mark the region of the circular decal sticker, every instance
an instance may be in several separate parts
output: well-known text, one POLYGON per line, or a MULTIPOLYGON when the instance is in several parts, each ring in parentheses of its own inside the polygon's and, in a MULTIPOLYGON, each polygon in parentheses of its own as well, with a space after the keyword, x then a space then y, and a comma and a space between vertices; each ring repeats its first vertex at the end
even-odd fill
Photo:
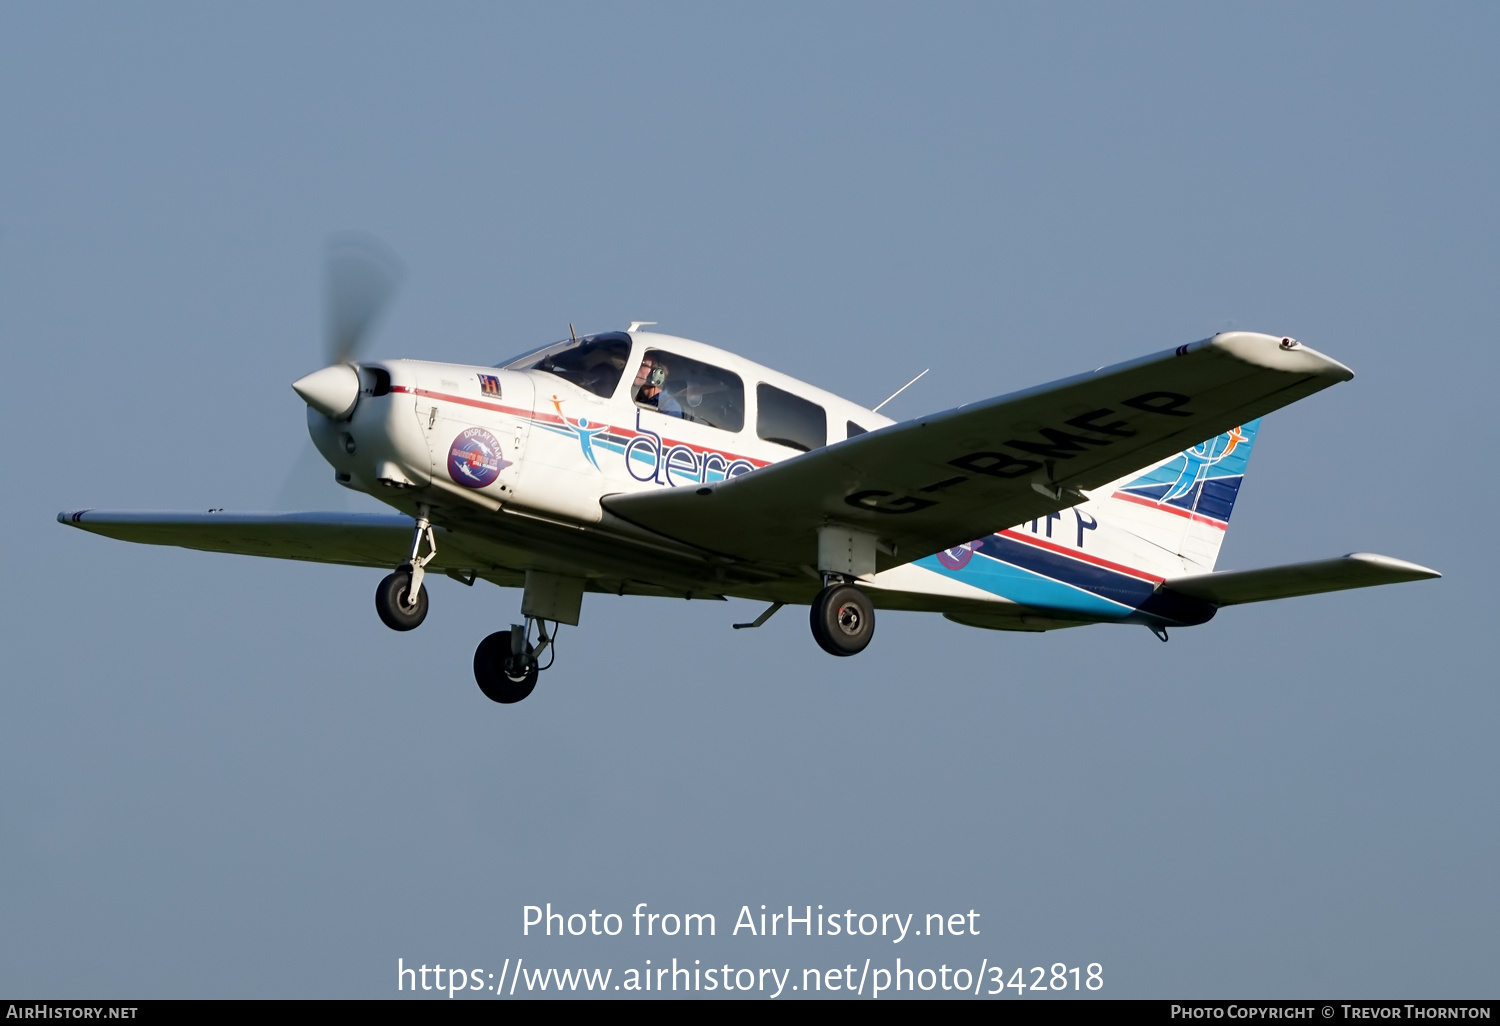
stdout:
POLYGON ((983 540, 978 540, 938 552, 936 557, 943 566, 953 570, 958 570, 963 568, 972 560, 973 552, 981 546, 983 540))
POLYGON ((461 485, 472 488, 482 488, 494 483, 503 468, 511 464, 501 457, 502 447, 498 440, 487 430, 475 427, 467 429, 458 435, 451 444, 448 459, 448 471, 452 480, 461 485))

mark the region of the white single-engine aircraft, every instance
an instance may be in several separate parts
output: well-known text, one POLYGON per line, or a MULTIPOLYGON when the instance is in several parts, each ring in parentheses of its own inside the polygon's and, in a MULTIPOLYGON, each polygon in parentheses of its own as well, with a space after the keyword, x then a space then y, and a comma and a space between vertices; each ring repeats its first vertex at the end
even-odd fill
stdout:
POLYGON ((1290 338, 1236 331, 1031 389, 901 422, 724 350, 641 328, 572 337, 492 367, 409 360, 355 361, 358 348, 395 285, 394 266, 366 247, 346 245, 330 253, 330 365, 296 381, 313 441, 343 486, 375 496, 403 514, 73 511, 59 521, 117 539, 206 550, 392 569, 376 589, 376 612, 395 631, 419 627, 429 610, 425 574, 522 588, 521 623, 485 637, 474 654, 474 675, 487 698, 509 704, 530 695, 559 624, 578 625, 584 592, 769 602, 754 628, 786 604, 809 604, 813 637, 830 654, 850 657, 870 644, 878 608, 937 612, 961 624, 997 630, 1040 631, 1100 622, 1144 624, 1165 641, 1168 628, 1202 624, 1222 606, 1440 576, 1414 563, 1371 554, 1237 572, 1212 572, 1262 415, 1351 377, 1350 369, 1290 338))

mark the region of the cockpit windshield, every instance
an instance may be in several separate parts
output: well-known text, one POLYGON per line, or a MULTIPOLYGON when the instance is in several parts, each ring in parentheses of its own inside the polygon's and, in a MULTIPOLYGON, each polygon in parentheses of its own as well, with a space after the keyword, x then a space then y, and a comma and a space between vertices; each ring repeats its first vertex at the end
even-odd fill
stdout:
POLYGON ((626 332, 609 332, 565 340, 533 351, 502 365, 503 369, 516 370, 536 369, 554 374, 598 396, 609 398, 617 388, 630 354, 632 339, 626 332))

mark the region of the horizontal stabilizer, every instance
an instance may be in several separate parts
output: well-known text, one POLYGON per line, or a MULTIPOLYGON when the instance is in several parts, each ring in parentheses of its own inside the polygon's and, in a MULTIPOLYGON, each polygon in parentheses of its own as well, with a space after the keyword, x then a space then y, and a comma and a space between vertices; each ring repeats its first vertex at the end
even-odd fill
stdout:
POLYGON ((1220 572, 1169 579, 1162 584, 1164 588, 1178 594, 1223 606, 1440 577, 1438 572, 1407 561, 1371 553, 1354 553, 1339 558, 1244 571, 1220 572))

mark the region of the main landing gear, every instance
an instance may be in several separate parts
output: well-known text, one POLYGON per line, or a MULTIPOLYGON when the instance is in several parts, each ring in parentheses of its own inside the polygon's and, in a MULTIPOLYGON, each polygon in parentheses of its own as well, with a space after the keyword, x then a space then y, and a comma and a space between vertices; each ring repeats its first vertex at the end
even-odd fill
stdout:
POLYGON ((551 666, 551 658, 545 668, 538 662, 543 653, 553 646, 557 624, 553 625, 554 635, 547 634, 546 622, 528 616, 526 625, 513 624, 508 631, 500 631, 487 636, 476 649, 473 663, 475 679, 484 695, 495 702, 505 704, 518 702, 529 696, 536 685, 540 670, 551 666), (533 623, 537 631, 537 644, 533 645, 529 640, 533 623))
POLYGON ((428 610, 428 597, 423 581, 426 565, 436 556, 437 548, 427 506, 422 505, 419 510, 409 559, 381 581, 377 588, 375 598, 376 611, 383 623, 393 630, 408 631, 416 628, 423 622, 428 610), (429 549, 426 555, 419 555, 424 538, 429 549))
MULTIPOLYGON (((837 573, 829 572, 824 575, 825 585, 813 600, 810 610, 810 624, 815 640, 824 651, 836 656, 852 656, 864 650, 872 640, 875 623, 873 604, 864 592, 837 573)), ((752 622, 732 624, 735 630, 759 628, 785 604, 776 600, 752 622)))
MULTIPOLYGON (((559 622, 577 624, 584 580, 527 570, 522 610, 526 622, 486 636, 476 649, 473 662, 475 679, 484 695, 496 703, 511 704, 527 698, 535 688, 540 671, 550 667, 555 656, 555 639, 559 622), (550 650, 552 654, 544 666, 539 660, 550 650)), ((428 505, 419 505, 409 558, 381 581, 376 590, 375 601, 378 617, 392 630, 409 631, 423 623, 430 603, 423 582, 426 568, 436 556, 437 548, 428 505)))
POLYGON ((815 640, 827 652, 836 656, 852 656, 864 650, 872 639, 875 626, 874 606, 864 592, 833 574, 825 575, 826 584, 813 601, 810 612, 810 624, 815 640))

